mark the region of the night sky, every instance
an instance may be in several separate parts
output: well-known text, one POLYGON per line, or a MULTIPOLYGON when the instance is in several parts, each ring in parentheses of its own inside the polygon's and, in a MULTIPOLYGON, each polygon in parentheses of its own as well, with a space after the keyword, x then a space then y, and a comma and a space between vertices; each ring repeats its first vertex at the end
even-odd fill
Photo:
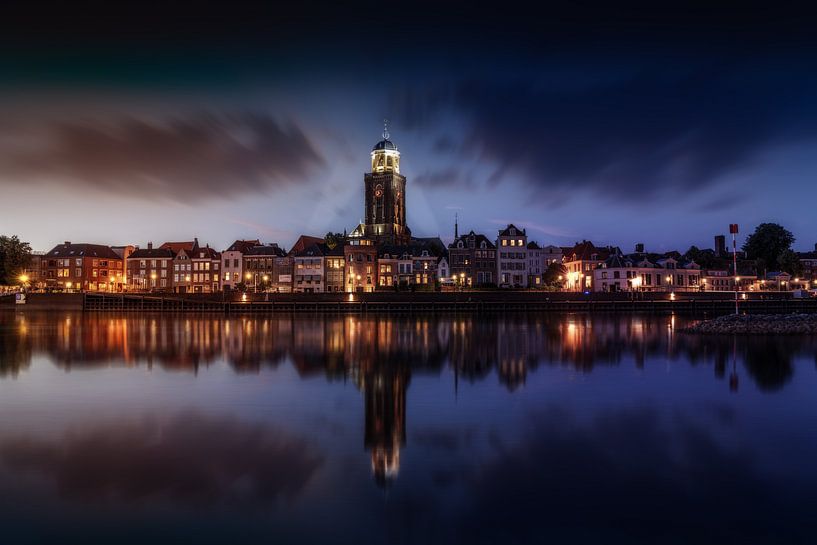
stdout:
POLYGON ((298 235, 351 230, 363 216, 363 174, 386 117, 402 155, 401 172, 407 176, 408 222, 415 235, 452 238, 455 212, 460 216, 460 231, 474 229, 494 237, 498 228, 512 221, 542 244, 568 245, 584 238, 630 250, 637 241, 654 251, 712 246, 712 237, 738 222, 745 233, 762 221, 780 222, 796 234, 795 249, 810 249, 817 240, 817 36, 808 14, 791 11, 720 11, 688 7, 658 12, 572 2, 572 8, 499 3, 484 7, 455 3, 377 2, 366 8, 304 2, 297 6, 202 8, 193 3, 175 6, 145 4, 117 12, 48 6, 4 12, 0 29, 0 234, 17 234, 41 251, 63 241, 133 244, 197 238, 222 250, 236 238, 257 238, 289 247, 298 235))

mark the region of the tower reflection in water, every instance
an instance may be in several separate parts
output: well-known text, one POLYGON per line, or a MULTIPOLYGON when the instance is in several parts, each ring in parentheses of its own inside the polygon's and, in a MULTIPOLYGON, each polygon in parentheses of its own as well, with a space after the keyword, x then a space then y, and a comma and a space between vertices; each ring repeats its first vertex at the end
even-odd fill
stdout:
POLYGON ((780 389, 791 380, 795 355, 817 353, 817 339, 722 339, 673 333, 684 321, 677 317, 534 314, 443 316, 374 315, 354 316, 322 315, 317 316, 281 315, 270 317, 242 317, 171 315, 40 314, 0 313, 0 379, 26 373, 35 357, 46 355, 60 369, 155 365, 171 371, 197 373, 214 362, 226 362, 237 373, 256 373, 263 369, 290 363, 301 377, 322 375, 329 381, 350 379, 361 390, 364 400, 364 447, 371 456, 371 468, 377 484, 387 484, 399 474, 401 449, 407 444, 407 391, 413 373, 450 373, 453 384, 495 379, 511 392, 524 387, 527 376, 539 366, 565 366, 584 374, 599 366, 633 365, 640 369, 650 358, 693 365, 712 365, 715 380, 725 380, 727 366, 732 365, 727 383, 734 383, 739 364, 762 391, 780 389))

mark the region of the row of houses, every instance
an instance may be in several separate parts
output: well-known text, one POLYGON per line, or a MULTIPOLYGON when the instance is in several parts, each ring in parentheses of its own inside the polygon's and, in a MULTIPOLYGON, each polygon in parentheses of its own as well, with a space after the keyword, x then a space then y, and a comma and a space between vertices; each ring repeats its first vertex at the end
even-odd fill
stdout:
MULTIPOLYGON (((197 240, 164 243, 158 246, 148 243, 146 247, 64 243, 35 258, 26 273, 37 286, 88 291, 146 291, 188 293, 214 293, 226 290, 246 289, 256 291, 324 293, 385 290, 401 288, 434 289, 440 286, 520 288, 556 287, 577 292, 694 291, 772 290, 806 288, 817 278, 817 251, 799 254, 804 273, 803 278, 792 278, 787 273, 768 272, 759 276, 751 261, 740 259, 736 275, 728 258, 720 268, 706 268, 677 252, 658 253, 646 252, 643 244, 637 244, 633 253, 623 253, 619 247, 596 245, 586 240, 569 247, 542 246, 528 239, 526 231, 511 224, 500 230, 494 240, 473 231, 460 235, 456 228, 453 242, 446 247, 439 238, 412 238, 408 245, 378 244, 364 239, 332 241, 303 234, 288 251, 274 243, 263 243, 259 240, 238 240, 221 252, 197 240)), ((703 251, 722 258, 728 257, 716 239, 715 250, 703 251)))

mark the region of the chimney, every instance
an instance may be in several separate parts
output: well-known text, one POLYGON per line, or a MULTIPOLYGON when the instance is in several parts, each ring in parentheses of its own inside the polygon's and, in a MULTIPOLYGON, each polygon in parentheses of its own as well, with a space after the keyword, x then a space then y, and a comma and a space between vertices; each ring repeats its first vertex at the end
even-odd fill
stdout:
POLYGON ((153 248, 153 244, 152 242, 148 242, 147 247, 148 250, 152 250, 153 248))
POLYGON ((726 255, 726 240, 724 235, 718 235, 714 237, 715 245, 715 255, 720 257, 726 255))
POLYGON ((815 243, 814 248, 815 248, 815 252, 817 252, 817 243, 815 243))
POLYGON ((638 253, 644 253, 644 243, 637 243, 635 246, 635 252, 638 253))
POLYGON ((71 246, 71 242, 69 241, 65 241, 64 244, 66 246, 71 246))

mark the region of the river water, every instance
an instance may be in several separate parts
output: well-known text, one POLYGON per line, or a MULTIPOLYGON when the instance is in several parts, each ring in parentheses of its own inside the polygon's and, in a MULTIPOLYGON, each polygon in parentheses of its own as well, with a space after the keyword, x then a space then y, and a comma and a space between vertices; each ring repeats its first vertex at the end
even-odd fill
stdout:
POLYGON ((296 315, 249 317, 4 312, 0 314, 0 520, 2 543, 751 543, 815 543, 817 495, 817 338, 718 338, 690 336, 679 331, 687 319, 665 315, 529 314, 433 316, 374 315, 364 316, 296 315))

